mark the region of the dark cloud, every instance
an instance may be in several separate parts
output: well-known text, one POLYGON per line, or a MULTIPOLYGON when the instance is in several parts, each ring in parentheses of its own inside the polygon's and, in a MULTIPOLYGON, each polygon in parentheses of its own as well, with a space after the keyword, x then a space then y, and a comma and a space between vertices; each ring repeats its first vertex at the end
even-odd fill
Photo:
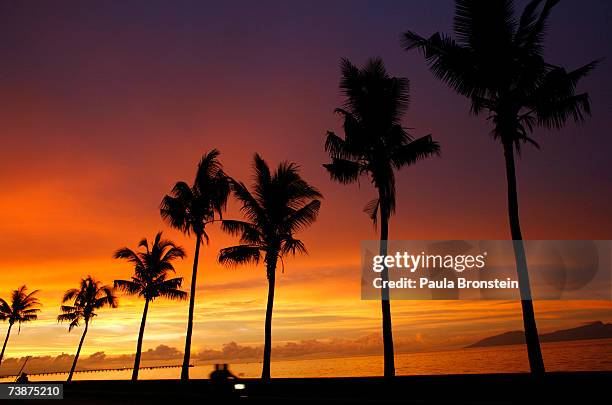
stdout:
MULTIPOLYGON (((117 355, 110 356, 103 352, 96 352, 88 356, 81 356, 78 361, 77 370, 95 369, 104 368, 115 368, 132 367, 134 359, 134 354, 117 355)), ((74 359, 74 355, 63 353, 57 356, 40 356, 30 357, 24 369, 25 372, 32 373, 57 372, 67 372, 70 368, 74 359)), ((183 353, 176 348, 163 345, 159 345, 154 349, 150 349, 142 353, 142 365, 157 364, 177 359, 182 359, 183 353)), ((0 376, 18 373, 27 358, 23 357, 21 358, 8 358, 1 363, 0 370, 0 376)))
MULTIPOLYGON (((375 333, 354 339, 344 339, 336 338, 329 340, 318 340, 314 339, 283 343, 273 347, 272 356, 275 360, 322 357, 337 357, 370 354, 378 354, 382 352, 382 339, 380 334, 375 333)), ((191 359, 195 362, 205 363, 217 361, 232 363, 246 361, 255 361, 261 359, 263 352, 263 345, 242 345, 233 341, 223 345, 221 349, 205 349, 193 354, 191 359)), ((82 356, 79 360, 78 369, 118 368, 131 367, 134 359, 134 354, 129 354, 109 356, 102 352, 97 352, 87 356, 82 356)), ((75 356, 63 353, 57 356, 43 356, 31 357, 28 361, 25 371, 29 373, 68 371, 75 356)), ((142 353, 142 366, 161 364, 178 364, 177 360, 182 359, 183 352, 174 347, 161 345, 142 353)), ((22 367, 26 357, 20 358, 7 358, 0 368, 0 376, 15 374, 22 367)), ((414 350, 416 345, 422 343, 419 335, 413 338, 396 338, 395 347, 398 352, 410 351, 414 350)))

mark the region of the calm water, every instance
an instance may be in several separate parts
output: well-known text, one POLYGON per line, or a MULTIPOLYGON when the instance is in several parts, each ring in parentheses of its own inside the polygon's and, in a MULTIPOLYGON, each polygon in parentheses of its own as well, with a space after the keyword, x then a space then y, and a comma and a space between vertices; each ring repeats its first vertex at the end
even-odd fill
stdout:
MULTIPOLYGON (((455 374, 521 372, 528 372, 528 362, 525 347, 520 345, 486 348, 477 348, 425 353, 400 354, 396 356, 397 375, 434 374, 455 374)), ((383 372, 383 363, 382 356, 365 356, 361 357, 278 361, 272 361, 272 377, 332 377, 355 376, 380 376, 383 372)), ((601 340, 549 343, 543 344, 542 348, 547 371, 558 371, 612 370, 612 339, 601 340)), ((121 371, 90 373, 76 373, 74 380, 105 380, 130 379, 132 370, 121 371)), ((180 377, 180 368, 153 370, 141 370, 139 375, 140 379, 175 379, 180 377)), ((231 370, 236 374, 243 377, 259 377, 261 372, 261 363, 231 364, 231 370)), ((192 378, 207 378, 212 369, 212 365, 199 365, 192 368, 190 374, 192 378)), ((68 375, 54 375, 52 376, 32 376, 31 380, 64 380, 68 375)))

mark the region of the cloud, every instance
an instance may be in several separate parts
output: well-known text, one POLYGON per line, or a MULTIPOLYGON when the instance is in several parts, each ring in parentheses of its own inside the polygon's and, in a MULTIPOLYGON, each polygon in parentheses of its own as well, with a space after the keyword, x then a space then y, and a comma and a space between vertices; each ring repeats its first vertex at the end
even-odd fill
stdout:
MULTIPOLYGON (((380 354, 382 350, 382 339, 380 334, 374 333, 354 339, 345 339, 335 338, 327 340, 320 340, 314 339, 283 343, 273 347, 272 356, 276 360, 323 357, 338 357, 369 354, 380 354)), ((233 341, 223 345, 221 349, 204 349, 192 355, 192 360, 196 363, 205 363, 217 361, 231 363, 260 360, 263 353, 263 345, 242 345, 233 341)), ((87 356, 81 356, 76 370, 106 368, 118 368, 131 367, 134 359, 134 354, 108 355, 100 351, 87 356)), ((57 356, 44 356, 30 357, 24 370, 29 373, 58 372, 67 372, 70 368, 74 359, 74 355, 63 353, 57 356)), ((142 352, 142 366, 162 364, 178 364, 177 360, 182 359, 184 353, 177 348, 164 345, 142 352)), ((411 338, 399 338, 395 340, 396 351, 401 352, 415 350, 415 346, 423 343, 423 337, 420 333, 411 338)), ((13 374, 17 373, 25 361, 25 357, 20 358, 7 358, 0 367, 0 376, 13 374)))
POLYGON ((141 355, 144 360, 163 360, 181 358, 183 357, 183 353, 179 350, 173 347, 170 347, 166 345, 159 345, 154 349, 150 349, 146 351, 141 355))
MULTIPOLYGON (((77 370, 81 370, 105 368, 115 368, 132 367, 134 359, 134 354, 114 355, 109 356, 104 352, 100 351, 87 356, 80 356, 77 366, 77 370)), ((74 355, 63 353, 57 356, 40 356, 30 357, 26 364, 24 371, 28 373, 59 372, 68 372, 74 359, 74 355)), ((183 358, 183 353, 178 349, 164 345, 159 345, 154 349, 150 349, 142 353, 142 366, 152 365, 183 358)), ((0 370, 0 376, 15 374, 20 370, 26 360, 26 356, 19 358, 8 358, 1 363, 0 370)))
MULTIPOLYGON (((374 333, 354 339, 348 339, 334 338, 326 340, 311 339, 294 342, 288 342, 274 346, 272 350, 272 357, 277 360, 316 357, 338 357, 371 354, 380 354, 382 350, 382 338, 380 334, 374 333)), ((238 360, 259 360, 263 352, 263 346, 246 346, 233 342, 223 345, 221 350, 206 349, 195 354, 192 359, 203 361, 222 360, 230 362, 238 360)), ((395 343, 396 351, 401 352, 414 351, 423 345, 425 338, 419 333, 412 337, 396 338, 395 343)))

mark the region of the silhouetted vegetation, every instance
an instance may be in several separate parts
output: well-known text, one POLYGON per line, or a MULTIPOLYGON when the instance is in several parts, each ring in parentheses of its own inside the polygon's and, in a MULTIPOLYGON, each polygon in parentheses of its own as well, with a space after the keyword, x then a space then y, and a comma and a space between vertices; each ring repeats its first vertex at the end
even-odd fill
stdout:
MULTIPOLYGON (((409 81, 404 78, 390 77, 381 59, 370 59, 364 68, 360 69, 344 58, 341 63, 342 78, 339 86, 345 97, 344 106, 335 110, 344 118, 344 138, 328 131, 325 147, 333 162, 324 165, 332 179, 344 184, 356 182, 362 174, 369 176, 379 195, 367 204, 364 210, 375 224, 380 217, 380 255, 386 255, 389 217, 395 212, 395 171, 429 157, 438 155, 440 150, 439 145, 428 135, 416 139, 412 137, 402 125, 401 120, 407 110, 409 102, 409 81)), ((395 374, 390 302, 388 289, 381 289, 384 351, 384 374, 389 377, 395 374)), ((382 280, 388 280, 388 270, 384 269, 381 273, 382 280)))
POLYGON ((533 0, 529 2, 518 20, 514 17, 514 6, 511 0, 480 1, 474 0, 457 0, 454 21, 455 40, 446 34, 435 33, 427 39, 409 30, 403 36, 403 45, 407 50, 416 49, 421 51, 435 76, 446 83, 458 93, 471 99, 471 112, 477 115, 484 114, 493 125, 492 136, 502 144, 505 158, 509 222, 515 250, 517 272, 520 288, 525 332, 531 370, 535 374, 545 373, 531 296, 528 273, 519 218, 518 198, 515 168, 515 150, 518 154, 523 143, 539 146, 530 136, 536 126, 548 128, 562 128, 569 119, 582 123, 590 113, 589 94, 576 92, 577 83, 597 65, 593 61, 573 71, 545 62, 543 53, 548 16, 559 0, 533 0))
POLYGON ((70 289, 65 292, 62 299, 62 303, 72 302, 72 305, 61 305, 61 314, 57 316, 58 322, 70 322, 69 327, 69 332, 74 328, 79 326, 82 321, 85 325, 84 330, 78 346, 76 354, 67 379, 67 383, 71 381, 75 370, 82 346, 88 331, 89 325, 93 318, 97 316, 96 311, 106 306, 113 308, 117 308, 117 299, 111 286, 105 285, 89 276, 84 279, 82 279, 78 288, 70 289))
POLYGON ((295 234, 315 222, 320 208, 322 194, 300 177, 297 164, 284 162, 273 172, 262 158, 256 153, 254 161, 254 172, 255 182, 251 192, 243 182, 232 181, 233 194, 241 204, 241 210, 247 221, 227 220, 222 221, 222 229, 231 234, 240 237, 240 245, 224 248, 219 252, 219 262, 225 265, 234 266, 251 263, 258 264, 262 259, 266 266, 266 273, 268 281, 268 293, 265 323, 265 336, 263 360, 262 378, 270 379, 271 337, 272 318, 277 261, 287 255, 304 254, 308 252, 303 242, 295 238, 295 234))
POLYGON ((22 323, 30 322, 37 319, 37 315, 40 311, 40 302, 35 296, 39 291, 37 289, 27 294, 27 288, 25 284, 11 293, 10 303, 0 298, 0 321, 8 321, 9 325, 0 356, 0 364, 1 364, 10 335, 13 324, 17 323, 19 327, 19 332, 22 323))
MULTIPOLYGON (((220 221, 222 230, 239 239, 239 244, 221 249, 217 261, 227 267, 264 263, 268 282, 262 374, 264 381, 271 378, 272 323, 276 274, 279 261, 284 270, 284 257, 307 253, 306 247, 296 234, 316 222, 321 205, 322 194, 302 178, 297 164, 283 161, 273 171, 258 153, 253 158, 254 183, 250 189, 243 183, 227 176, 219 160, 220 151, 213 149, 201 157, 192 185, 179 180, 161 202, 160 215, 169 226, 196 238, 189 295, 181 289, 183 278, 174 276, 176 261, 186 257, 185 250, 158 232, 151 244, 145 237, 134 251, 124 246, 112 255, 131 264, 133 272, 131 278, 114 280, 112 288, 89 276, 81 280, 79 286, 64 293, 57 322, 69 322, 68 332, 84 323, 84 328, 67 379, 72 380, 90 324, 100 308, 117 308, 115 289, 145 299, 135 352, 132 380, 138 380, 144 334, 149 306, 155 299, 184 300, 190 296, 181 379, 188 380, 193 332, 198 268, 201 246, 209 241, 207 225, 220 221), (230 220, 223 217, 230 194, 238 201, 244 220, 230 220)), ((532 136, 536 128, 562 129, 570 120, 582 124, 591 114, 589 94, 577 91, 578 83, 597 66, 598 60, 572 70, 547 62, 543 56, 548 20, 559 0, 531 0, 516 17, 513 0, 455 0, 453 36, 437 32, 427 38, 408 30, 402 36, 403 49, 420 51, 433 74, 458 94, 469 99, 472 114, 485 117, 492 125, 491 137, 501 144, 504 155, 508 218, 520 288, 524 332, 531 372, 539 377, 545 372, 534 310, 520 219, 516 172, 516 163, 524 145, 539 146, 532 136)), ((440 145, 431 135, 415 136, 403 124, 410 100, 408 78, 390 76, 381 59, 373 58, 360 68, 346 59, 341 60, 340 90, 344 98, 343 105, 334 110, 343 120, 343 137, 329 130, 326 135, 325 150, 332 162, 323 165, 332 180, 346 185, 358 182, 363 175, 370 180, 377 194, 363 210, 380 230, 379 255, 387 256, 390 218, 396 211, 396 171, 440 154, 440 145)), ((13 325, 36 321, 41 307, 36 290, 29 292, 24 284, 12 293, 8 302, 0 298, 0 321, 8 321, 8 328, 0 354, 1 365, 13 325)), ((389 278, 388 268, 379 273, 382 280, 381 303, 385 377, 395 376, 393 334, 389 290, 385 283, 389 278)), ((502 342, 523 342, 515 334, 487 339, 481 346, 502 342)), ((67 363, 57 366, 64 373, 67 363)))
POLYGON ((214 149, 203 156, 198 166, 195 178, 192 187, 184 182, 177 182, 172 190, 171 195, 166 195, 162 202, 160 210, 161 215, 172 227, 180 230, 188 235, 192 233, 196 236, 196 242, 191 283, 188 321, 185 344, 184 359, 181 374, 181 379, 189 379, 189 367, 196 288, 196 284, 200 246, 204 241, 208 242, 209 237, 206 231, 206 225, 214 222, 216 218, 221 219, 230 191, 229 180, 223 171, 222 166, 218 159, 219 151, 214 149))
POLYGON ((124 259, 134 267, 134 273, 131 280, 114 280, 114 287, 126 293, 142 297, 145 301, 138 339, 133 371, 132 380, 137 380, 142 349, 142 345, 149 303, 160 297, 175 300, 183 300, 187 298, 187 293, 179 289, 182 283, 182 277, 168 278, 169 274, 175 272, 172 262, 185 257, 185 253, 182 247, 178 246, 171 241, 162 239, 162 232, 158 232, 151 246, 146 238, 142 239, 137 246, 143 249, 137 252, 125 247, 116 251, 114 255, 115 259, 124 259))

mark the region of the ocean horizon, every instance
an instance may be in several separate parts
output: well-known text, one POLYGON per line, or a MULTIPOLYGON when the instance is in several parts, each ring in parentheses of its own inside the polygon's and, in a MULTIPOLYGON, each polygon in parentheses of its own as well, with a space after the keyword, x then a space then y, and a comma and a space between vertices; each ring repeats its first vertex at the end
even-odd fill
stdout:
MULTIPOLYGON (((397 375, 489 374, 502 373, 528 373, 529 369, 526 349, 523 344, 480 348, 465 348, 450 350, 396 354, 397 375)), ((348 357, 301 359, 271 361, 271 373, 273 378, 362 377, 383 376, 383 355, 364 355, 348 357)), ((574 341, 543 343, 542 350, 547 371, 555 372, 564 371, 604 371, 612 369, 612 339, 574 341)), ((126 368, 125 370, 75 373, 73 380, 130 380, 132 368, 126 368)), ((262 365, 260 362, 230 363, 230 370, 240 378, 260 378, 262 365)), ((180 367, 157 369, 141 369, 139 378, 145 380, 180 378, 180 367)), ((208 378, 210 373, 214 369, 214 364, 196 364, 191 368, 190 375, 192 379, 208 378)), ((47 375, 31 375, 30 381, 61 381, 67 378, 67 373, 47 375)), ((12 378, 3 378, 0 382, 10 382, 12 378)))

